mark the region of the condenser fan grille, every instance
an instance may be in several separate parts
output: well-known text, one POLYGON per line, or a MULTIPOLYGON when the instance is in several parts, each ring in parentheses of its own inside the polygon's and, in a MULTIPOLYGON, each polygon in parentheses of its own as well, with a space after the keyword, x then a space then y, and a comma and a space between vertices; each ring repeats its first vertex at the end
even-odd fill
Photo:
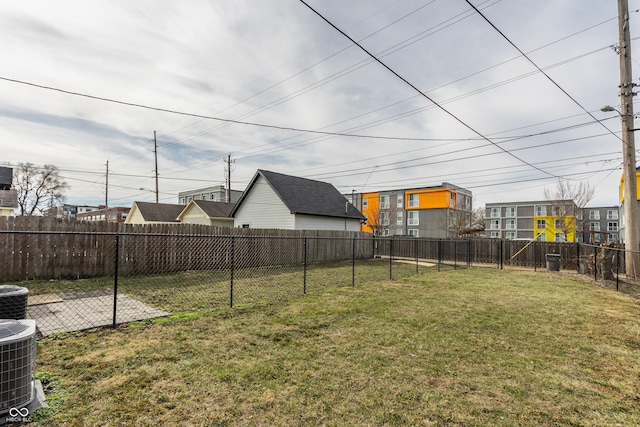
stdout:
POLYGON ((35 384, 34 380, 35 368, 36 347, 35 320, 0 320, 0 413, 8 412, 12 408, 20 408, 30 403, 35 398, 35 384))

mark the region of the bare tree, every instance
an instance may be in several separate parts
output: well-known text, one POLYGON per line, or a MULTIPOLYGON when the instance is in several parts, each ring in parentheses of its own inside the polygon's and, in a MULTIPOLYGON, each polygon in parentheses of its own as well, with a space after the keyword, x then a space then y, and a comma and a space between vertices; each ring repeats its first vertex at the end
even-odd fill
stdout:
POLYGON ((42 167, 38 167, 30 163, 20 163, 14 175, 14 181, 18 196, 18 201, 19 211, 21 216, 29 216, 42 214, 44 209, 56 207, 63 203, 65 191, 69 188, 64 179, 60 177, 58 169, 56 166, 48 164, 42 167))
POLYGON ((578 225, 584 224, 579 220, 580 214, 593 197, 595 190, 586 182, 581 181, 576 184, 572 184, 567 180, 558 178, 555 188, 545 188, 544 193, 546 199, 551 202, 552 208, 551 214, 556 218, 553 228, 557 232, 563 233, 565 237, 571 232, 578 232, 578 225))
POLYGON ((472 211, 454 210, 449 210, 448 215, 446 229, 457 237, 466 236, 484 232, 485 228, 484 208, 477 208, 472 211))

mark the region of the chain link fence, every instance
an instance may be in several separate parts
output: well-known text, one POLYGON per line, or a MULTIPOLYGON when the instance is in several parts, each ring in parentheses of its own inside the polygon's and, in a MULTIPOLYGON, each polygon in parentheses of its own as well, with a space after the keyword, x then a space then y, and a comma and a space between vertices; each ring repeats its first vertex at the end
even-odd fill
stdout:
POLYGON ((36 319, 39 335, 44 336, 190 312, 204 312, 223 308, 282 300, 315 292, 331 287, 355 286, 367 282, 399 278, 417 274, 434 265, 409 261, 405 258, 397 258, 379 255, 376 240, 371 237, 292 237, 288 236, 202 235, 137 233, 41 232, 0 230, 0 256, 12 264, 6 270, 4 283, 28 288, 27 317, 36 319), (14 280, 17 274, 22 280, 14 280))
POLYGON ((200 312, 280 300, 321 291, 330 287, 346 287, 383 280, 393 280, 448 268, 463 268, 480 264, 502 268, 506 265, 536 269, 544 265, 545 253, 552 252, 558 256, 558 268, 581 272, 610 287, 640 297, 639 284, 624 277, 624 256, 621 249, 574 244, 544 245, 537 243, 458 239, 378 238, 361 234, 326 237, 295 235, 223 235, 99 232, 47 232, 0 230, 0 259, 4 264, 0 274, 0 283, 28 288, 27 317, 36 319, 39 333, 44 336, 184 313, 200 312))

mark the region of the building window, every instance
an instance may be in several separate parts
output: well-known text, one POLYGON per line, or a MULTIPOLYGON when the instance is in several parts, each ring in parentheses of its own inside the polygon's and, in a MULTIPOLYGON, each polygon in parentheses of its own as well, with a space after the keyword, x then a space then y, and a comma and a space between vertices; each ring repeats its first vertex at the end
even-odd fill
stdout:
POLYGON ((609 234, 607 240, 608 238, 608 242, 615 243, 619 242, 618 241, 618 235, 616 234, 609 234))
POLYGON ((555 241, 558 242, 566 242, 566 237, 564 233, 555 233, 555 241))
POLYGON ((616 222, 609 222, 608 225, 607 231, 618 231, 618 223, 616 222))
POLYGON ((538 219, 536 222, 536 228, 539 229, 546 229, 546 220, 544 219, 538 219))
POLYGON ((589 219, 592 220, 600 220, 600 212, 597 210, 590 210, 589 213, 589 219))
POLYGON ((408 199, 408 206, 411 207, 418 207, 419 205, 419 194, 409 194, 408 199))
POLYGON ((383 236, 389 236, 389 229, 382 229, 380 235, 383 236))
POLYGON ((365 197, 363 199, 363 210, 368 210, 368 199, 369 198, 365 197))
POLYGON ((499 220, 491 220, 491 223, 490 228, 493 229, 500 229, 499 222, 499 220))
POLYGON ((547 214, 546 206, 536 206, 536 216, 546 216, 547 214))
POLYGON ((555 227, 558 231, 558 229, 563 229, 564 227, 564 223, 563 219, 556 219, 555 222, 555 227))
POLYGON ((380 209, 389 209, 390 207, 390 199, 389 195, 381 195, 380 198, 380 209))
POLYGON ((397 229, 396 231, 396 235, 401 235, 403 234, 403 230, 401 229, 397 229))
POLYGON ((546 240, 546 235, 545 233, 542 233, 538 234, 537 240, 541 242, 545 242, 546 240))
POLYGON ((492 231, 491 234, 491 238, 500 238, 500 232, 498 231, 492 231))
POLYGON ((491 207, 491 211, 490 216, 493 218, 499 218, 500 216, 500 208, 494 208, 496 207, 492 208, 491 207))
POLYGON ((589 228, 589 230, 594 231, 600 231, 600 223, 598 222, 591 222, 589 228))
POLYGON ((583 212, 581 210, 576 213, 576 219, 580 221, 583 220, 583 212))
POLYGON ((506 229, 510 229, 514 230, 515 228, 515 221, 514 219, 510 219, 506 221, 506 229))
POLYGON ((403 216, 403 212, 397 212, 397 218, 396 225, 403 225, 404 221, 403 216))
POLYGON ((405 197, 401 194, 400 194, 398 195, 397 196, 397 208, 403 208, 404 198, 405 197))
POLYGON ((607 213, 607 219, 610 220, 617 220, 618 218, 618 210, 608 210, 607 213))
POLYGON ((506 217, 514 217, 516 216, 515 207, 508 207, 505 209, 505 213, 506 217))
POLYGON ((408 232, 409 235, 415 237, 419 237, 419 230, 417 229, 409 229, 408 232))
POLYGON ((407 224, 411 226, 414 225, 419 225, 419 212, 415 211, 411 211, 409 212, 408 213, 408 220, 407 224))
POLYGON ((509 240, 513 240, 515 237, 515 232, 506 232, 506 239, 509 240))
POLYGON ((389 212, 381 212, 380 215, 380 222, 382 226, 388 226, 390 222, 389 216, 389 212))

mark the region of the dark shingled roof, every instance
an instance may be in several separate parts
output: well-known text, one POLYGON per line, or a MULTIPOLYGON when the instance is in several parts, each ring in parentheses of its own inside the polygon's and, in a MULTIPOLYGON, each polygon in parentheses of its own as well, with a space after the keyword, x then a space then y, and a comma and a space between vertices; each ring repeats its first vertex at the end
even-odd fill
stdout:
POLYGON ((142 202, 135 202, 140 213, 147 222, 178 222, 177 218, 185 207, 184 205, 164 204, 160 203, 142 202))
POLYGON ((302 214, 357 219, 361 220, 365 218, 332 184, 263 170, 258 170, 241 198, 237 203, 232 214, 233 215, 259 177, 262 176, 285 204, 292 214, 302 214))
POLYGON ((197 200, 192 201, 210 218, 225 218, 229 217, 236 203, 231 203, 197 200))

